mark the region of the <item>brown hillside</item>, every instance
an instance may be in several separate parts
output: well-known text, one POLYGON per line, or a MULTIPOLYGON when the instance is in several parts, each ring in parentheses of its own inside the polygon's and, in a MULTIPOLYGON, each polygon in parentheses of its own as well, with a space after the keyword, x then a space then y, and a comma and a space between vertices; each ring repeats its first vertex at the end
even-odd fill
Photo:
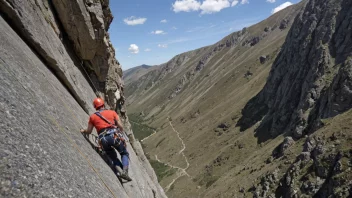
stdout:
MULTIPOLYGON (((156 134, 142 142, 154 167, 159 163, 164 164, 165 168, 159 170, 160 182, 170 197, 193 197, 197 196, 213 197, 218 193, 224 191, 223 186, 232 186, 234 179, 228 180, 229 172, 234 178, 234 173, 248 166, 249 160, 255 157, 257 161, 254 167, 262 165, 264 160, 270 156, 272 150, 281 142, 282 138, 278 138, 264 145, 258 145, 252 129, 245 133, 241 133, 235 126, 247 101, 261 90, 270 71, 271 65, 280 51, 290 27, 295 17, 304 6, 304 2, 277 13, 265 20, 255 25, 229 35, 216 44, 178 55, 157 69, 146 74, 136 81, 130 82, 126 88, 129 103, 128 110, 134 115, 129 118, 157 129, 156 134), (257 153, 262 149, 266 153, 257 153)), ((252 178, 226 190, 228 194, 221 194, 229 196, 239 191, 239 185, 247 190, 251 187, 253 181, 270 168, 261 168, 253 172, 252 176, 242 175, 236 179, 247 177, 252 178)))
POLYGON ((169 197, 352 197, 352 161, 351 104, 352 10, 352 2, 348 0, 331 0, 327 1, 307 0, 283 10, 257 24, 230 35, 213 45, 179 55, 128 85, 129 111, 133 113, 130 119, 135 120, 141 130, 145 125, 157 129, 148 131, 151 136, 143 139, 143 145, 164 189, 169 197))

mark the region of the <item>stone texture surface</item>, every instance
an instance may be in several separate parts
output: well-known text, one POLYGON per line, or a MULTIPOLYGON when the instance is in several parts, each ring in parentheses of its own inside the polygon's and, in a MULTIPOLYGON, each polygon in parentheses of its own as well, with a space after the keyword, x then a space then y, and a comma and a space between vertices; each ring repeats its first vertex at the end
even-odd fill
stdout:
POLYGON ((60 1, 36 0, 31 0, 27 1, 21 0, 0 0, 0 8, 7 20, 11 21, 13 27, 38 54, 56 74, 79 102, 87 111, 92 110, 90 104, 84 102, 93 97, 83 93, 85 89, 91 89, 89 84, 96 88, 95 92, 106 100, 109 105, 113 108, 116 104, 113 94, 117 89, 121 89, 122 83, 122 70, 119 63, 115 58, 115 51, 110 41, 108 32, 107 31, 113 18, 109 6, 109 1, 76 0, 74 1, 64 0, 60 1), (83 66, 91 79, 91 83, 84 83, 84 77, 80 75, 83 70, 83 66), (77 65, 71 69, 70 65, 77 65))
POLYGON ((257 135, 260 142, 277 136, 284 133, 292 134, 295 138, 299 138, 308 133, 315 130, 321 126, 320 119, 331 117, 346 111, 352 107, 351 92, 352 94, 352 58, 352 40, 351 36, 352 24, 352 1, 346 0, 321 1, 311 0, 306 5, 305 9, 297 16, 278 57, 273 64, 268 80, 262 91, 248 102, 242 113, 243 115, 238 124, 242 130, 249 128, 259 121, 263 120, 257 130, 257 135))
POLYGON ((90 101, 95 97, 91 87, 82 74, 79 61, 70 50, 70 46, 63 42, 64 34, 58 28, 59 26, 54 19, 53 9, 48 2, 51 1, 33 0, 0 0, 0 5, 1 11, 6 18, 30 47, 36 52, 41 59, 56 75, 60 80, 68 89, 81 106, 88 112, 93 110, 90 103, 85 102, 90 101), (71 66, 76 65, 75 68, 71 66))
MULTIPOLYGON (((276 191, 276 197, 323 197, 349 197, 348 187, 350 180, 347 179, 349 174, 343 166, 341 162, 343 159, 343 155, 341 151, 319 152, 315 152, 315 150, 327 150, 327 146, 323 146, 321 143, 315 146, 312 152, 303 152, 299 155, 297 157, 295 161, 289 168, 280 180, 281 185, 278 185, 276 191)), ((306 142, 311 142, 313 138, 307 138, 306 142)), ((304 144, 303 149, 307 148, 304 144)), ((348 156, 344 156, 344 157, 348 158, 348 156)))
POLYGON ((1 17, 0 24, 1 29, 0 36, 1 43, 0 50, 1 57, 0 62, 0 80, 2 84, 0 88, 1 98, 0 96, 1 119, 0 123, 1 131, 0 135, 1 147, 1 184, 0 197, 113 197, 101 181, 99 177, 91 168, 86 160, 87 157, 101 177, 117 197, 128 197, 123 187, 113 173, 100 157, 90 147, 77 130, 86 124, 88 116, 56 78, 6 23, 1 17), (74 145, 78 146, 82 154, 77 151, 74 145))
POLYGON ((87 2, 87 6, 89 5, 90 10, 87 9, 84 0, 77 0, 65 1, 59 0, 61 1, 53 1, 54 6, 57 12, 61 22, 71 41, 73 41, 75 50, 81 59, 86 60, 90 60, 94 58, 97 49, 100 41, 104 40, 105 34, 104 21, 104 17, 101 6, 100 2, 87 2), (90 9, 95 15, 95 24, 92 24, 91 20, 90 9))
POLYGON ((267 58, 268 57, 263 55, 259 57, 260 63, 263 64, 266 62, 267 58))
POLYGON ((61 22, 69 38, 73 43, 75 51, 81 60, 83 60, 85 67, 94 71, 90 75, 99 91, 106 99, 110 106, 114 107, 116 102, 113 100, 115 91, 122 86, 120 82, 122 75, 122 71, 118 62, 115 58, 115 51, 110 41, 108 32, 107 31, 112 20, 112 16, 109 7, 107 7, 109 1, 77 0, 63 0, 59 1, 52 1, 57 12, 61 22))
MULTIPOLYGON (((9 197, 166 197, 161 187, 151 175, 150 165, 144 168, 148 161, 139 161, 144 157, 144 152, 138 151, 138 158, 130 144, 131 164, 130 174, 134 180, 129 183, 121 183, 110 168, 90 146, 79 132, 79 128, 86 127, 88 114, 93 112, 91 101, 96 96, 81 67, 81 63, 86 61, 71 44, 66 31, 57 15, 57 11, 50 1, 40 0, 26 1, 0 0, 0 10, 4 18, 0 17, 0 81, 2 85, 0 89, 0 114, 2 118, 0 122, 1 131, 0 196, 9 197)), ((99 80, 92 82, 98 89, 98 94, 108 96, 109 91, 113 92, 122 88, 121 69, 114 56, 114 50, 108 38, 107 30, 112 18, 108 5, 109 1, 103 0, 98 5, 92 1, 76 2, 81 6, 94 5, 91 11, 86 7, 91 18, 93 12, 97 14, 104 19, 101 24, 103 36, 92 40, 86 39, 90 42, 96 42, 101 46, 95 54, 92 60, 101 52, 103 56, 98 57, 107 63, 93 72, 87 68, 89 75, 99 80), (100 72, 105 69, 106 77, 100 72)), ((112 97, 106 99, 111 107, 110 101, 114 101, 112 97)), ((90 54, 90 48, 87 49, 84 53, 90 54)), ((89 21, 85 21, 88 28, 89 21)), ((79 24, 72 24, 75 28, 79 24)))

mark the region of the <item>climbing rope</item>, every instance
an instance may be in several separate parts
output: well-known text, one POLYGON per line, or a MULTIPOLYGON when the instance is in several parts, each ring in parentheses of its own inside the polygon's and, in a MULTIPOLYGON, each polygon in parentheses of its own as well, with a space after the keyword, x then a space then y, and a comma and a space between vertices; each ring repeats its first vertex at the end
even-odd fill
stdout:
POLYGON ((84 67, 83 64, 83 60, 80 65, 83 70, 84 71, 86 75, 93 87, 96 95, 98 98, 98 93, 97 95, 98 91, 93 82, 88 73, 84 67))
POLYGON ((102 177, 99 173, 94 167, 90 161, 83 153, 78 147, 77 145, 72 139, 63 129, 54 118, 49 115, 47 115, 52 122, 58 127, 59 131, 63 133, 66 138, 70 141, 73 146, 80 154, 80 155, 84 157, 84 158, 88 163, 88 164, 93 171, 94 171, 105 186, 113 196, 113 197, 117 198, 117 197, 110 188, 105 182, 102 177))
MULTIPOLYGON (((83 153, 69 135, 67 135, 65 131, 61 129, 63 128, 56 122, 56 124, 59 128, 59 129, 66 137, 71 143, 74 147, 85 159, 88 163, 92 170, 94 171, 105 186, 113 196, 113 197, 117 198, 117 197, 110 188, 105 182, 102 177, 99 173, 94 167, 90 161, 83 153)), ((74 119, 75 119, 77 124, 78 122, 82 129, 83 128, 84 128, 80 122, 79 121, 75 114, 73 113, 72 109, 67 106, 67 105, 63 100, 60 94, 59 93, 59 98, 64 105, 65 109, 69 111, 74 119)), ((50 82, 51 81, 48 81, 50 85, 58 90, 58 88, 53 86, 50 82)), ((91 135, 94 137, 94 136, 92 133, 91 135)), ((54 121, 56 121, 55 119, 54 121)))
MULTIPOLYGON (((68 139, 70 141, 73 146, 79 153, 87 162, 90 167, 96 174, 103 184, 108 190, 112 195, 114 198, 118 198, 117 197, 103 179, 101 175, 99 173, 94 167, 90 161, 83 153, 79 148, 78 146, 69 135, 66 134, 66 133, 54 118, 47 114, 47 115, 52 122, 56 124, 59 129, 59 131, 63 133, 67 140, 68 139)), ((16 75, 13 74, 6 68, 7 64, 6 64, 5 69, 16 81, 24 87, 25 87, 18 79, 16 75)), ((59 93, 58 95, 61 101, 69 112, 73 113, 72 110, 69 108, 67 106, 62 99, 59 93)), ((58 89, 54 86, 53 86, 49 80, 47 80, 48 82, 52 87, 58 89)), ((73 114, 73 116, 78 122, 78 118, 73 114)), ((32 93, 28 91, 32 96, 33 97, 34 97, 33 93, 32 93)), ((82 124, 79 122, 81 126, 82 128, 82 124)))

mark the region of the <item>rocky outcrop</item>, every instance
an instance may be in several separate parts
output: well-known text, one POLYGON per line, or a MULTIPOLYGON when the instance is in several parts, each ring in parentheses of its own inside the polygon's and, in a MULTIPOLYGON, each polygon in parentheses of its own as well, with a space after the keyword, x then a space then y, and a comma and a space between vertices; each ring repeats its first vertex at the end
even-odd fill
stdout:
MULTIPOLYGON (((131 163, 130 174, 134 181, 127 183, 121 183, 109 166, 91 147, 84 137, 79 133, 79 129, 86 127, 88 114, 93 112, 91 102, 96 95, 104 96, 110 106, 114 107, 114 94, 117 89, 123 90, 121 76, 121 69, 114 57, 114 50, 109 40, 107 31, 112 19, 107 0, 93 1, 64 1, 31 0, 27 1, 0 0, 0 41, 0 77, 2 97, 0 99, 1 130, 0 135, 1 139, 0 170, 0 197, 158 197, 166 197, 147 161, 140 148, 136 152, 128 145, 131 163), (78 17, 73 20, 73 16, 78 17)), ((131 130, 127 133, 134 136, 131 130)), ((136 143, 131 138, 131 144, 136 143)))
POLYGON ((291 138, 293 137, 285 137, 284 141, 275 149, 273 153, 273 157, 279 157, 283 156, 288 152, 290 147, 294 144, 295 144, 295 141, 291 138))
POLYGON ((312 137, 308 137, 304 145, 302 154, 298 155, 294 163, 289 168, 280 180, 281 185, 278 186, 276 190, 276 196, 283 197, 295 197, 304 195, 311 197, 331 197, 329 196, 346 197, 349 195, 349 183, 344 179, 347 178, 340 173, 348 174, 348 169, 342 165, 342 161, 349 160, 350 155, 340 151, 336 151, 331 144, 327 144, 327 141, 320 138, 312 137), (307 150, 307 145, 311 149, 307 150))
POLYGON ((94 97, 94 93, 82 74, 80 62, 71 51, 67 43, 63 41, 65 33, 60 27, 60 22, 56 20, 54 8, 52 6, 49 1, 35 0, 27 1, 5 0, 0 0, 0 5, 2 16, 11 23, 12 27, 16 30, 26 43, 37 53, 40 58, 55 74, 84 109, 88 112, 92 110, 91 103, 86 103, 86 101, 90 101, 94 97), (70 66, 75 65, 75 67, 70 66))
MULTIPOLYGON (((336 149, 335 144, 340 144, 339 139, 347 136, 341 132, 336 140, 332 140, 325 137, 325 135, 321 136, 310 136, 306 138, 302 152, 296 156, 294 160, 285 161, 285 163, 290 164, 287 169, 282 169, 283 165, 281 165, 272 172, 269 172, 259 178, 259 181, 248 190, 253 193, 253 197, 281 197, 285 198, 294 197, 350 197, 351 181, 350 165, 347 162, 351 160, 351 151, 349 150, 343 151, 342 147, 336 149), (282 170, 285 173, 281 175, 282 170)), ((288 157, 285 153, 276 161, 286 160, 288 157)))
POLYGON ((85 1, 79 0, 66 0, 62 1, 52 1, 60 20, 69 38, 72 42, 76 53, 84 63, 85 67, 94 71, 90 75, 99 91, 102 95, 106 94, 106 98, 109 104, 114 107, 116 105, 112 99, 117 89, 121 89, 122 85, 121 81, 122 73, 121 67, 115 58, 115 52, 110 41, 108 32, 109 26, 113 18, 109 7, 107 6, 109 1, 97 1, 89 0, 85 1))
POLYGON ((277 185, 279 180, 278 175, 278 169, 275 170, 275 171, 271 173, 267 173, 264 175, 260 177, 260 182, 258 186, 254 186, 249 190, 253 193, 253 197, 256 198, 263 197, 267 197, 274 198, 275 196, 275 194, 270 192, 271 187, 277 185))
POLYGON ((255 37, 252 37, 248 39, 244 42, 243 43, 242 45, 245 46, 251 47, 255 45, 260 42, 261 39, 262 41, 262 37, 258 36, 253 36, 255 37))
POLYGON ((266 62, 267 58, 267 56, 263 56, 265 55, 259 57, 259 59, 260 63, 263 64, 266 62))
POLYGON ((287 28, 289 23, 289 19, 283 19, 280 24, 279 29, 282 30, 286 29, 287 28))
POLYGON ((352 107, 351 97, 352 81, 352 58, 352 43, 351 34, 352 24, 350 19, 352 15, 352 2, 347 0, 336 0, 327 2, 312 0, 306 4, 305 9, 297 16, 278 57, 273 64, 269 77, 265 86, 262 91, 248 102, 242 113, 243 115, 238 124, 243 131, 261 120, 260 126, 257 129, 257 135, 260 142, 277 136, 286 132, 293 135, 295 138, 299 138, 321 126, 320 119, 331 117, 346 111, 352 107))
POLYGON ((29 1, 0 0, 0 6, 6 20, 10 21, 12 25, 25 41, 57 75, 61 82, 63 82, 82 107, 84 107, 88 113, 91 107, 91 103, 85 104, 86 101, 94 96, 87 96, 84 90, 94 88, 95 94, 105 97, 108 103, 111 107, 115 107, 113 92, 122 87, 122 71, 118 62, 115 58, 115 52, 110 41, 107 31, 112 20, 112 15, 108 5, 109 1, 85 1, 81 0, 73 1, 66 0, 62 1, 33 0, 29 1), (87 84, 81 84, 86 81, 78 78, 85 76, 78 75, 83 72, 88 74, 91 81, 87 84), (71 71, 69 65, 77 65, 71 71))

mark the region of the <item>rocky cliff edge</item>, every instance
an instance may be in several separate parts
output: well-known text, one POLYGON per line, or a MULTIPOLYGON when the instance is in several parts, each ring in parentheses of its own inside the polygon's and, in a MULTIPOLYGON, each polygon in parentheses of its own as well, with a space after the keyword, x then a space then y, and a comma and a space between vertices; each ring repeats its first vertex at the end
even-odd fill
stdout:
POLYGON ((288 35, 280 53, 274 63, 266 84, 262 91, 248 102, 242 112, 243 115, 238 124, 243 131, 258 122, 260 125, 256 131, 260 143, 276 136, 283 134, 300 138, 316 130, 323 126, 321 119, 330 118, 349 110, 352 106, 351 94, 352 94, 351 88, 352 45, 351 32, 352 2, 347 0, 323 1, 310 0, 307 4, 304 10, 297 17, 288 35))
MULTIPOLYGON (((109 8, 109 1, 73 0, 52 1, 40 0, 0 0, 0 41, 0 80, 2 85, 0 89, 0 114, 2 118, 0 122, 1 131, 0 178, 1 182, 0 195, 7 197, 165 197, 164 192, 157 182, 155 174, 145 157, 139 143, 132 138, 128 148, 130 152, 132 182, 126 183, 121 183, 110 168, 78 131, 87 125, 88 113, 92 113, 91 100, 98 95, 102 95, 113 108, 115 102, 111 96, 117 89, 121 89, 123 85, 121 68, 118 62, 114 57, 114 50, 109 39, 108 29, 113 17, 109 8)), ((128 133, 132 133, 129 128, 128 120, 126 126, 128 133)))

